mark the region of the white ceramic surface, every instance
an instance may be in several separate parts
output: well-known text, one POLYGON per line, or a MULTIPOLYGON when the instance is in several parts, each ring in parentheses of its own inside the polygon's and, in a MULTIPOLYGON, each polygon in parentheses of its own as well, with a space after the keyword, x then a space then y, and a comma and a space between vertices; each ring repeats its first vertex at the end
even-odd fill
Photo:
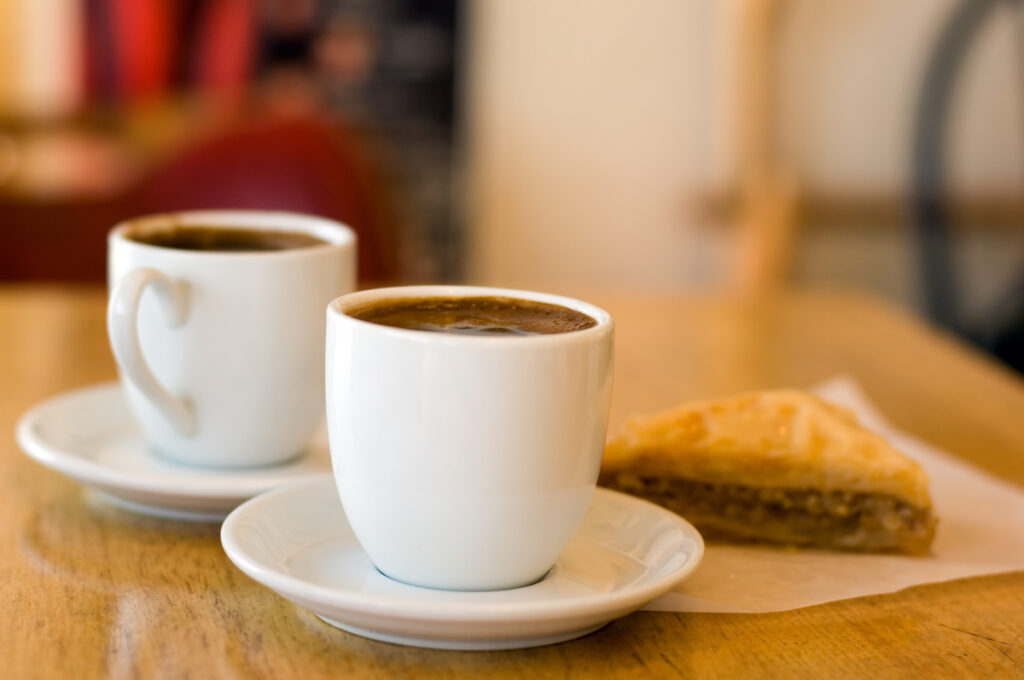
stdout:
POLYGON ((324 308, 331 299, 353 289, 355 277, 355 235, 347 227, 325 219, 285 213, 229 211, 206 211, 140 218, 118 225, 109 236, 109 279, 111 296, 107 319, 112 346, 133 410, 149 440, 167 457, 197 466, 240 467, 281 463, 300 452, 324 418, 323 375, 324 308), (181 224, 304 232, 327 241, 321 246, 262 252, 208 252, 159 247, 128 239, 130 232, 181 224))
POLYGON ((325 432, 321 430, 313 439, 306 454, 286 464, 272 467, 244 469, 212 469, 181 465, 160 457, 150 449, 129 408, 120 385, 116 383, 105 383, 55 396, 34 407, 20 419, 16 432, 19 444, 28 455, 44 465, 99 491, 104 498, 132 511, 152 515, 190 520, 219 521, 242 502, 262 492, 286 483, 312 478, 331 470, 325 432))
POLYGON ((577 300, 532 292, 475 287, 421 286, 362 291, 334 300, 327 310, 327 410, 333 469, 347 517, 367 554, 386 575, 411 584, 460 590, 502 589, 536 581, 547 571, 580 525, 594 491, 604 445, 612 384, 613 319, 603 310, 577 300), (371 301, 405 297, 489 296, 529 299, 569 307, 595 318, 597 326, 575 332, 526 336, 449 334, 389 327, 349 317, 342 311, 371 301))
POLYGON ((448 649, 503 649, 543 645, 576 638, 634 610, 673 588, 696 568, 705 549, 699 533, 682 518, 648 502, 613 491, 598 489, 580 528, 546 576, 534 584, 510 590, 475 592, 437 590, 411 586, 389 579, 374 568, 350 528, 329 475, 317 479, 284 487, 249 500, 231 513, 222 526, 221 539, 227 555, 243 572, 288 600, 309 609, 329 623, 359 635, 393 643, 448 649))

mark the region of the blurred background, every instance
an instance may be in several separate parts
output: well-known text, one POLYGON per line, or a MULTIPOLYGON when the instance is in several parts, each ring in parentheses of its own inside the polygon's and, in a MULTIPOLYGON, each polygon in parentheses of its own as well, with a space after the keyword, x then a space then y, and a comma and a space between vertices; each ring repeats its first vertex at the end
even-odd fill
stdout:
POLYGON ((788 287, 840 286, 869 291, 928 318, 1014 366, 1024 367, 1024 0, 652 0, 639 5, 608 0, 463 0, 0 0, 0 280, 103 281, 106 231, 118 220, 148 212, 207 207, 275 208, 324 214, 350 223, 361 236, 360 268, 363 282, 459 281, 572 292, 587 288, 692 289, 761 294, 788 287))

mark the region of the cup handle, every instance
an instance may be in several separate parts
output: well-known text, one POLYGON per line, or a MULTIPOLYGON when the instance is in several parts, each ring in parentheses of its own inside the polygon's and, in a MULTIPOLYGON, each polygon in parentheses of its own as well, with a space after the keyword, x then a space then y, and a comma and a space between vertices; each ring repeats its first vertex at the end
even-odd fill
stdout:
POLYGON ((176 281, 157 269, 139 268, 131 271, 119 280, 112 291, 107 313, 108 332, 114 356, 123 374, 181 434, 188 436, 194 434, 196 428, 194 412, 186 401, 174 395, 158 381, 143 356, 137 329, 139 304, 144 291, 151 285, 170 327, 180 326, 187 319, 187 284, 182 281, 176 281))

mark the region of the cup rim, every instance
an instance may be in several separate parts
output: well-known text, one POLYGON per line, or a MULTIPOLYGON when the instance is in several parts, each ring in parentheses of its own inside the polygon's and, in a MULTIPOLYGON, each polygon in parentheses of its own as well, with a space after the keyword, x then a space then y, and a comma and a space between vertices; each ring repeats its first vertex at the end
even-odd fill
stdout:
POLYGON ((368 330, 407 339, 438 344, 523 342, 564 342, 612 332, 615 322, 609 313, 596 305, 575 298, 538 291, 497 287, 456 284, 435 285, 409 285, 375 288, 352 292, 335 298, 327 306, 328 324, 351 323, 368 330), (345 312, 354 306, 377 300, 406 297, 471 297, 492 296, 515 298, 558 305, 586 314, 598 322, 593 327, 562 333, 527 335, 480 335, 439 333, 381 325, 350 316, 345 312))
POLYGON ((117 243, 140 249, 182 256, 204 258, 230 257, 234 260, 244 258, 292 257, 356 245, 357 237, 353 229, 344 223, 325 217, 297 212, 258 210, 204 209, 150 214, 129 218, 118 223, 109 232, 108 241, 111 245, 117 243), (128 234, 137 229, 149 227, 153 228, 170 224, 214 226, 228 228, 287 231, 313 235, 325 241, 324 246, 258 251, 209 251, 180 249, 146 243, 130 239, 128 234))

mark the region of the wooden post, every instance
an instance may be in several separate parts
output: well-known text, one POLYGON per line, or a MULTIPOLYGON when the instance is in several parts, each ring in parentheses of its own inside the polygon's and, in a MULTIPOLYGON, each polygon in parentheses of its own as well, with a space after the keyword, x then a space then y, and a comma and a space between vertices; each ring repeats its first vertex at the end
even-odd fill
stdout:
POLYGON ((774 143, 777 82, 776 53, 776 29, 785 0, 738 0, 737 67, 735 106, 739 207, 735 232, 737 240, 734 285, 740 292, 755 293, 774 289, 783 285, 788 278, 796 225, 797 191, 795 179, 784 168, 774 143))

